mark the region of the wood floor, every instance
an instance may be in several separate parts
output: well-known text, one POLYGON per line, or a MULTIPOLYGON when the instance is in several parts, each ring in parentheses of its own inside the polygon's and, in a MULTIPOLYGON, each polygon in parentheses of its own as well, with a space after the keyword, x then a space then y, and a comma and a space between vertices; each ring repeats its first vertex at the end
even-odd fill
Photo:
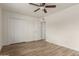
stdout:
POLYGON ((24 43, 19 43, 6 46, 5 46, 2 48, 1 55, 16 56, 79 56, 79 52, 77 51, 72 50, 64 47, 53 44, 50 43, 43 40, 39 40, 39 41, 28 42, 24 43))

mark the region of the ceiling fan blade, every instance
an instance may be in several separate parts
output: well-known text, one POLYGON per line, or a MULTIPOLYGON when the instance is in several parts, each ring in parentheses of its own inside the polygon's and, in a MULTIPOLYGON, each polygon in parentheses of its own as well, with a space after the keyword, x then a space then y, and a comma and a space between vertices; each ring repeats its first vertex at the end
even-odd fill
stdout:
POLYGON ((46 12, 47 14, 47 10, 45 9, 43 9, 45 14, 46 12))
POLYGON ((35 12, 39 10, 41 9, 39 8, 34 11, 35 12))
POLYGON ((49 5, 44 7, 48 8, 55 8, 57 6, 55 5, 49 5))
POLYGON ((29 3, 30 5, 39 6, 41 6, 33 3, 29 3))

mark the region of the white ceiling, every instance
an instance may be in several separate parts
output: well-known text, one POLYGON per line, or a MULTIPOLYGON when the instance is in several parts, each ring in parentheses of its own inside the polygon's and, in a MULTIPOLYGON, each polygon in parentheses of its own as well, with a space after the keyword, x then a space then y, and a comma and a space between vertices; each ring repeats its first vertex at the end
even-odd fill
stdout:
POLYGON ((54 13, 65 9, 77 4, 78 3, 47 3, 48 5, 55 4, 56 6, 56 8, 47 8, 48 13, 45 13, 41 10, 40 10, 36 12, 32 12, 39 7, 31 5, 30 5, 27 3, 0 3, 0 6, 4 9, 9 11, 16 12, 23 14, 29 15, 30 16, 39 17, 43 17, 54 13))

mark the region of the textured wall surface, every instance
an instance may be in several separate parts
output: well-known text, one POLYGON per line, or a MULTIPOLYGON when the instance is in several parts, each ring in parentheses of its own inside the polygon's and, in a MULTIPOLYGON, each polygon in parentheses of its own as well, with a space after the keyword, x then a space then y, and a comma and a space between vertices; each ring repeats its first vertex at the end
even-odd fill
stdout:
POLYGON ((75 5, 75 6, 68 8, 60 12, 58 12, 47 17, 46 16, 46 21, 47 22, 46 25, 47 23, 46 28, 47 34, 46 32, 47 37, 47 41, 51 42, 52 43, 58 44, 69 48, 74 49, 79 51, 79 5, 75 5))

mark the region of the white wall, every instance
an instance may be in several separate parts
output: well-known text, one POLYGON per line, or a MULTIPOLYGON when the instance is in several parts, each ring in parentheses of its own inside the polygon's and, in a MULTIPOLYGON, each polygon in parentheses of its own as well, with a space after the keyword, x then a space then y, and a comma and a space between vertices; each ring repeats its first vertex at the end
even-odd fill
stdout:
POLYGON ((4 31, 4 36, 3 45, 6 45, 20 42, 26 42, 35 40, 39 40, 40 38, 40 28, 39 30, 40 24, 39 19, 32 17, 23 15, 13 12, 3 11, 3 15, 4 25, 4 29, 3 27, 4 31))
POLYGON ((47 21, 46 25, 46 29, 47 33, 46 32, 47 37, 47 41, 51 42, 52 43, 58 44, 59 45, 64 46, 68 48, 75 49, 73 50, 78 50, 79 52, 79 5, 78 5, 71 7, 64 10, 51 15, 47 17, 45 17, 46 19, 46 23, 47 21))
POLYGON ((2 43, 2 11, 0 7, 0 49, 1 51, 2 43))

